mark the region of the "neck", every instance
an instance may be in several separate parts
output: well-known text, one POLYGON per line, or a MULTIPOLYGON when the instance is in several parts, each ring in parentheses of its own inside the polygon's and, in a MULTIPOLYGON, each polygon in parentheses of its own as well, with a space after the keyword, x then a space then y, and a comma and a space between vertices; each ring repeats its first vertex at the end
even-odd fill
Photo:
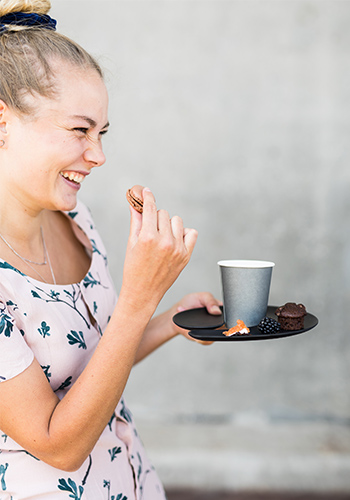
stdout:
POLYGON ((45 232, 46 228, 48 227, 46 221, 47 217, 45 211, 42 212, 36 216, 34 216, 25 211, 21 212, 11 212, 6 209, 5 214, 2 210, 0 213, 0 233, 3 239, 21 255, 29 259, 39 262, 43 261, 43 243, 42 232, 45 232))
POLYGON ((21 262, 19 267, 17 263, 17 268, 22 269, 24 263, 25 273, 28 274, 28 267, 31 271, 31 276, 44 282, 56 284, 56 281, 51 262, 44 237, 42 225, 39 228, 39 239, 38 241, 37 224, 36 220, 29 229, 27 228, 15 241, 14 231, 12 231, 11 241, 0 232, 0 238, 2 245, 0 248, 1 255, 3 251, 9 251, 11 254, 9 259, 7 259, 8 262, 15 258, 15 262, 21 262), (4 250, 4 244, 6 248, 4 250))
POLYGON ((46 216, 46 210, 35 211, 24 205, 20 201, 15 199, 11 202, 6 204, 0 203, 0 231, 3 236, 7 236, 16 240, 29 242, 37 238, 37 235, 40 234, 40 226, 45 226, 46 216))

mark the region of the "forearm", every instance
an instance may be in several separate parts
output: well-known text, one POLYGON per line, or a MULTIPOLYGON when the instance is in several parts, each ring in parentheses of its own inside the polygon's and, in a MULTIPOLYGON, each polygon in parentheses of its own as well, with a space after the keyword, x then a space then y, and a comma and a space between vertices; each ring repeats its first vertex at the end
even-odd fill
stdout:
POLYGON ((147 300, 137 311, 137 304, 126 302, 120 297, 114 314, 90 362, 76 383, 59 405, 55 412, 59 428, 66 425, 66 416, 73 407, 76 413, 76 419, 66 431, 68 436, 75 435, 78 454, 87 457, 101 433, 107 424, 121 396, 133 365, 139 362, 163 344, 180 334, 187 333, 173 323, 172 318, 178 311, 183 309, 184 305, 197 307, 207 305, 214 314, 220 313, 219 304, 209 293, 190 294, 165 312, 150 319, 155 309, 158 299, 152 305, 147 300), (90 436, 85 435, 88 427, 90 436), (111 388, 115 389, 111 398, 111 388), (84 452, 81 445, 85 445, 84 452), (85 404, 80 404, 81 399, 85 404))
MULTIPOLYGON (((156 317, 152 318, 144 333, 136 354, 135 363, 140 361, 160 346, 169 340, 180 334, 189 339, 188 331, 176 326, 172 319, 175 314, 181 311, 188 309, 206 307, 210 314, 221 314, 220 306, 221 302, 217 300, 209 292, 202 292, 189 294, 184 297, 170 309, 164 313, 156 317)), ((197 341, 198 343, 207 344, 207 342, 197 341)))
POLYGON ((57 397, 52 391, 40 366, 36 361, 21 375, 1 385, 1 397, 5 403, 0 409, 1 429, 30 453, 52 466, 65 470, 75 470, 80 467, 91 451, 109 421, 122 394, 131 369, 145 328, 154 311, 151 307, 145 308, 132 315, 138 305, 129 304, 120 299, 108 325, 91 359, 77 380, 61 401, 57 397), (11 408, 18 408, 15 413, 11 408))
POLYGON ((169 310, 153 318, 152 318, 144 332, 143 336, 138 348, 135 358, 135 364, 139 362, 150 354, 159 347, 179 334, 178 328, 176 326, 172 321, 172 317, 177 311, 176 305, 169 310))
POLYGON ((91 360, 72 388, 57 406, 52 416, 50 424, 50 436, 62 436, 62 433, 66 433, 71 451, 74 444, 77 456, 87 457, 111 417, 116 406, 122 395, 137 353, 138 347, 146 326, 152 314, 152 310, 141 310, 136 314, 132 314, 128 307, 118 301, 116 310, 109 323, 91 360))

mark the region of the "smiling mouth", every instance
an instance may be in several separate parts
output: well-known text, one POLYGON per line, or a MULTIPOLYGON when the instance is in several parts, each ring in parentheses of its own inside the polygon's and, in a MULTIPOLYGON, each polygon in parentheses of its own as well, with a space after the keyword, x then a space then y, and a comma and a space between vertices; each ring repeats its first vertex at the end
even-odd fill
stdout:
POLYGON ((60 175, 66 179, 70 181, 80 185, 84 179, 86 177, 82 174, 77 172, 60 172, 60 175))

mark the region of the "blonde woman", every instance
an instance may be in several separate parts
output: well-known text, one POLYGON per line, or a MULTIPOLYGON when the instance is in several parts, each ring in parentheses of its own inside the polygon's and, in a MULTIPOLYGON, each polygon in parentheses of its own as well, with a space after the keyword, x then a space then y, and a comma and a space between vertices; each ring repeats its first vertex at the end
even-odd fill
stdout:
POLYGON ((108 128, 108 98, 100 67, 93 58, 74 42, 57 33, 55 21, 48 16, 50 2, 43 0, 1 0, 0 5, 0 395, 0 500, 46 499, 100 500, 165 499, 165 493, 155 471, 150 464, 134 427, 132 416, 123 399, 123 391, 133 365, 169 339, 182 333, 170 320, 178 309, 204 306, 213 314, 219 313, 218 301, 207 293, 193 294, 185 297, 169 311, 151 319, 162 297, 189 261, 198 235, 194 229, 185 229, 179 216, 171 219, 165 210, 158 210, 150 189, 143 189, 143 215, 131 208, 131 223, 121 289, 117 300, 108 271, 105 249, 87 208, 76 198, 83 179, 105 161, 101 141, 108 128))

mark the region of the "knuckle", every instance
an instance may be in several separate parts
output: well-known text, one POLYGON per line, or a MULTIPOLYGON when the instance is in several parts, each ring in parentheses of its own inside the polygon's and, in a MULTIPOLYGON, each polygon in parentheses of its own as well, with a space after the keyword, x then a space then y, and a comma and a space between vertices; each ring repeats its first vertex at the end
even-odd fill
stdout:
POLYGON ((162 239, 160 243, 160 250, 164 252, 165 253, 173 252, 174 246, 172 238, 168 237, 166 237, 162 239))
POLYGON ((149 200, 149 201, 146 202, 148 203, 144 203, 144 211, 147 211, 153 214, 157 213, 157 209, 156 205, 154 201, 149 200))
POLYGON ((140 233, 139 237, 139 241, 143 246, 148 247, 153 246, 154 244, 154 237, 152 234, 145 232, 144 233, 140 233))
POLYGON ((157 212, 157 208, 155 202, 151 202, 149 206, 151 213, 155 213, 154 214, 157 212))
POLYGON ((161 216, 165 218, 169 218, 169 214, 167 210, 163 209, 159 209, 158 212, 160 217, 161 216))

